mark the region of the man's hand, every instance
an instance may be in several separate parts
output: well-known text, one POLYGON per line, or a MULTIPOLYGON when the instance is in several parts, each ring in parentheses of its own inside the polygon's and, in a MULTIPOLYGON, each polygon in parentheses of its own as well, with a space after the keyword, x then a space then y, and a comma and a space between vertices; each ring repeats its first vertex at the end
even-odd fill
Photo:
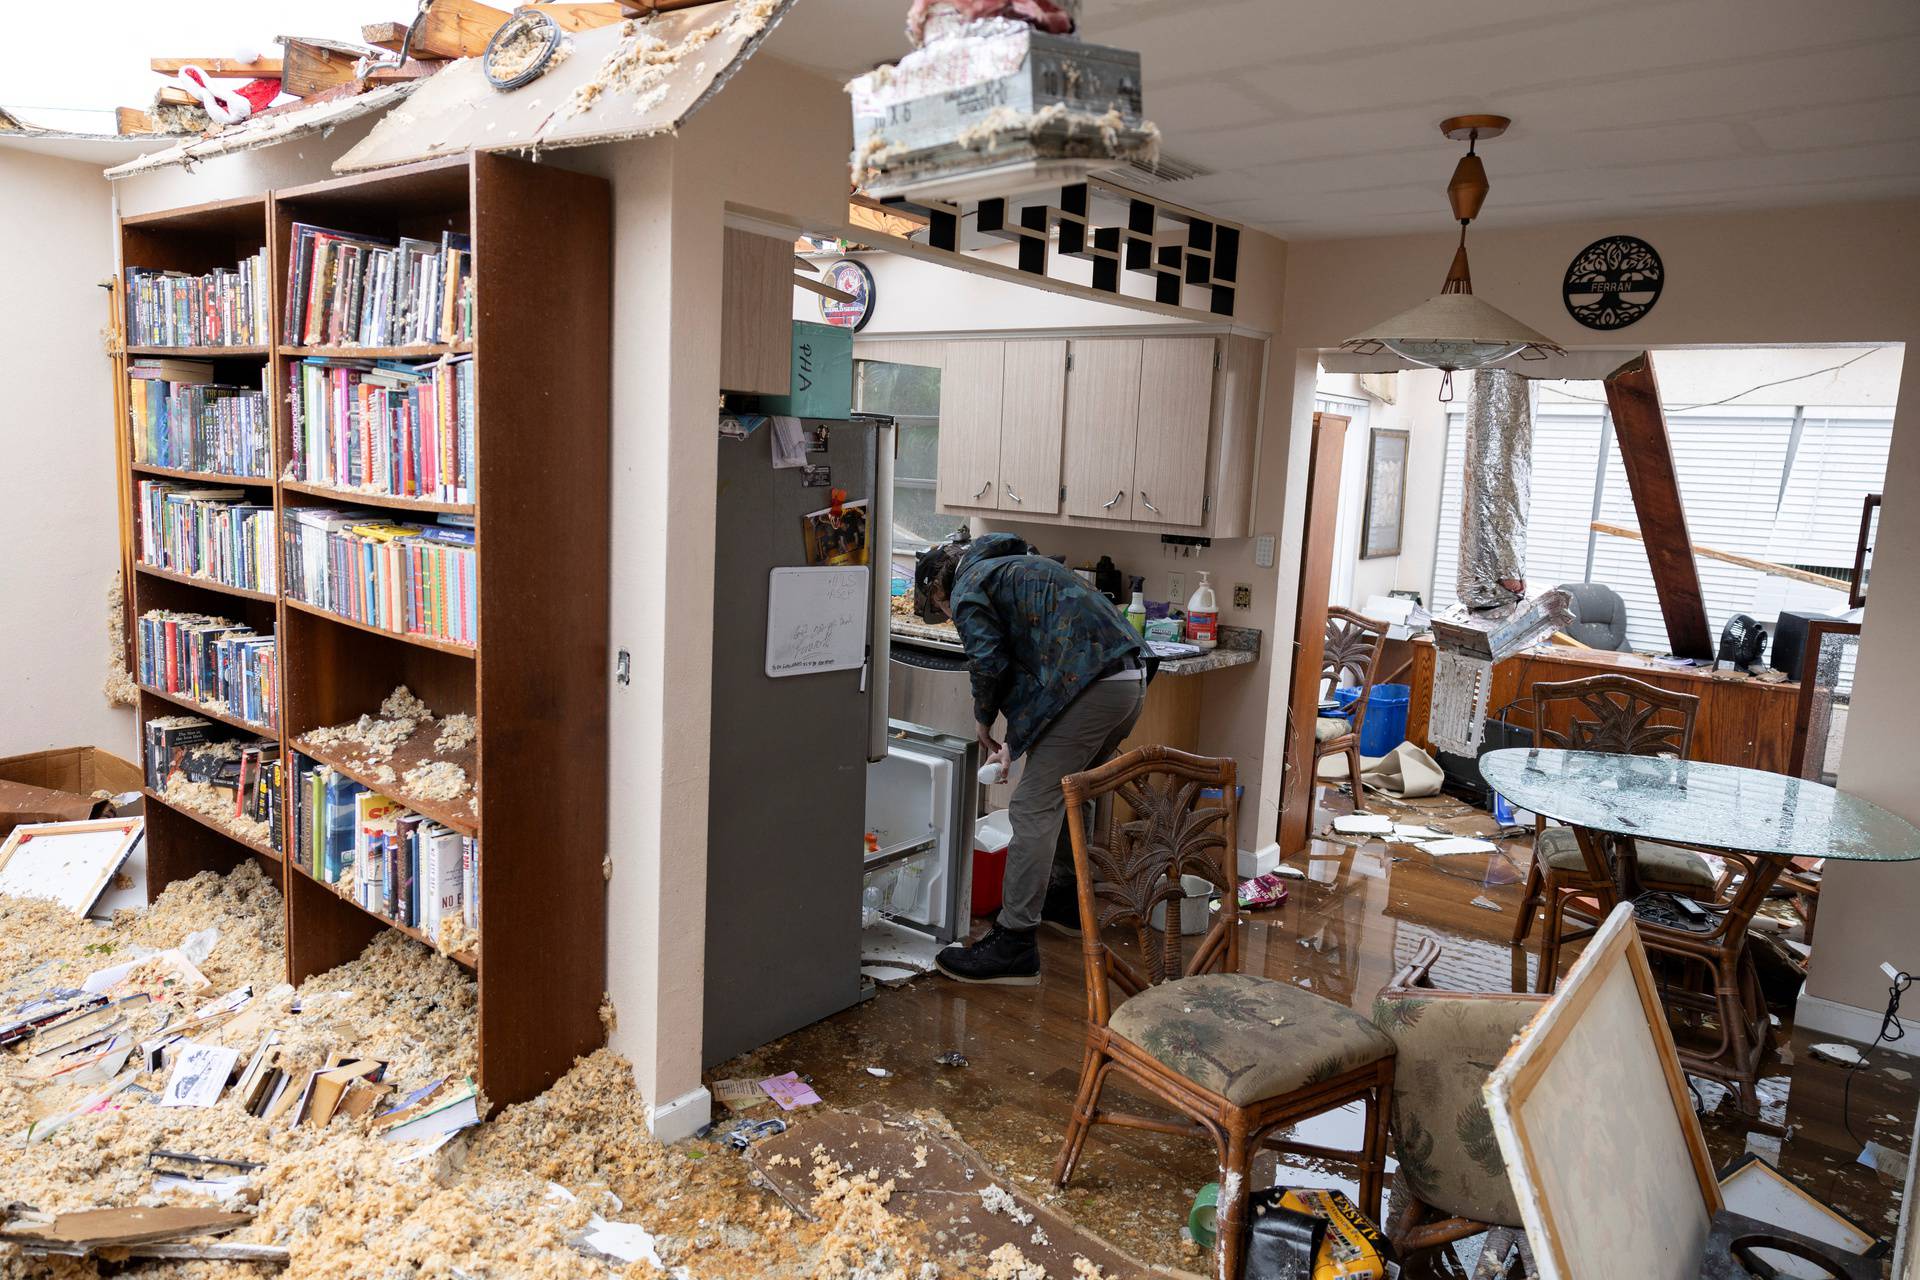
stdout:
POLYGON ((1010 765, 1010 756, 1006 745, 997 741, 993 737, 989 726, 976 724, 977 738, 987 764, 999 764, 1003 778, 1010 765))

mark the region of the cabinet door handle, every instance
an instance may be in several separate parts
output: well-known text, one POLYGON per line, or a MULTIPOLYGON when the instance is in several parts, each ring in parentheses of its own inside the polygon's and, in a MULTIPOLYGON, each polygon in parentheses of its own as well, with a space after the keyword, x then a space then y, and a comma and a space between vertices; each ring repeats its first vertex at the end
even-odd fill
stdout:
POLYGON ((991 489, 993 482, 988 479, 974 495, 976 500, 982 497, 991 489))
POLYGON ((1148 511, 1158 515, 1160 510, 1151 503, 1145 491, 1140 491, 1142 502, 1148 511))
POLYGON ((1008 497, 1014 502, 1023 504, 1024 500, 1013 489, 1009 483, 1005 491, 1008 497))
POLYGON ((1115 497, 1103 505, 1103 509, 1112 509, 1124 496, 1124 489, 1116 491, 1115 497))

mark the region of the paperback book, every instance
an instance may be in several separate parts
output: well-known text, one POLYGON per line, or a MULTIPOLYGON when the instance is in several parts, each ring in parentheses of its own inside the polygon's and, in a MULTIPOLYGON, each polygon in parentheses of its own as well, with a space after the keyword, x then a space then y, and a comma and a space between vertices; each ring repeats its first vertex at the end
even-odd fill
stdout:
POLYGON ((471 521, 448 515, 426 525, 389 521, 383 514, 319 508, 290 508, 284 547, 290 597, 375 628, 473 646, 477 638, 477 554, 471 521))
POLYGON ((473 292, 470 237, 459 232, 442 232, 437 242, 407 237, 393 239, 296 223, 292 224, 284 331, 290 340, 306 346, 398 346, 470 341, 473 329, 473 292))
POLYGON ((126 341, 132 347, 204 347, 262 345, 269 341, 269 270, 265 248, 230 268, 219 268, 202 275, 129 266, 125 281, 126 341))
POLYGON ((129 365, 129 409, 135 461, 143 463, 247 478, 270 479, 272 475, 270 427, 263 390, 214 384, 212 364, 174 359, 139 359, 129 365))

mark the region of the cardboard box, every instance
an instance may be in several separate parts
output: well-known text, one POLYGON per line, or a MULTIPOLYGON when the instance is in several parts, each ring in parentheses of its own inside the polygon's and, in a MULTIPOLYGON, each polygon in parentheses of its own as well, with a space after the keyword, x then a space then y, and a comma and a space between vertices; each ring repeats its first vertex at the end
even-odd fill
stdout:
POLYGON ((143 777, 139 767, 94 746, 46 750, 0 760, 0 839, 21 823, 75 821, 107 816, 107 802, 95 798, 96 791, 117 794, 142 789, 143 777))

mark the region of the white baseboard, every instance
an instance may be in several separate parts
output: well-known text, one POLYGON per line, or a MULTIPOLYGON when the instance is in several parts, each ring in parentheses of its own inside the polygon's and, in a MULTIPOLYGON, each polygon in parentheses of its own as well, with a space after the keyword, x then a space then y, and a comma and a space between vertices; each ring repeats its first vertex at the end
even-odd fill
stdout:
MULTIPOLYGON (((1847 1039, 1865 1047, 1873 1044, 1881 1029, 1883 1011, 1869 1010, 1818 997, 1802 994, 1797 1001, 1794 1020, 1796 1027, 1847 1039)), ((1920 1055, 1920 1038, 1913 1033, 1920 1030, 1920 1022, 1903 1017, 1900 1022, 1908 1034, 1904 1039, 1883 1043, 1879 1049, 1909 1056, 1920 1055)))
POLYGON ((651 1106, 648 1110, 648 1128, 653 1137, 664 1143, 671 1143, 692 1137, 712 1120, 712 1097, 708 1089, 702 1086, 664 1104, 651 1106))
POLYGON ((1279 864, 1280 854, 1278 843, 1270 843, 1254 850, 1237 850, 1237 863, 1239 878, 1245 880, 1273 872, 1279 864))

